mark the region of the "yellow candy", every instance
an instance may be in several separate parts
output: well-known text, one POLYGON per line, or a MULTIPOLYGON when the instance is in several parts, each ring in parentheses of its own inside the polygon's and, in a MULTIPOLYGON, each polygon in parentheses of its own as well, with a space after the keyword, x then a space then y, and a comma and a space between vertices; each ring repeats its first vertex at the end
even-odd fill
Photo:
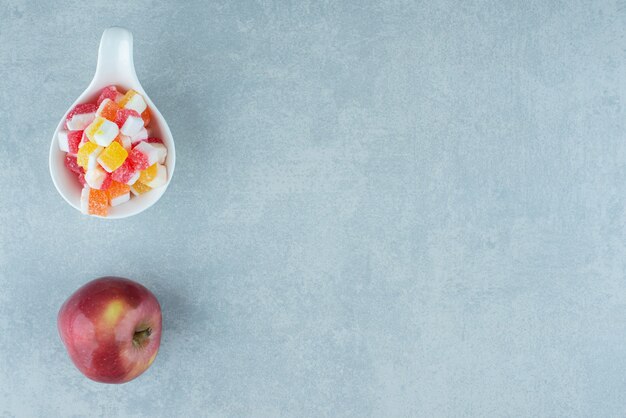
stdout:
POLYGON ((140 182, 144 184, 144 185, 153 180, 156 176, 158 171, 157 168, 157 162, 146 169, 141 171, 140 172, 140 176, 138 180, 140 182))
POLYGON ((97 156, 103 148, 92 142, 85 142, 79 149, 77 155, 77 163, 86 170, 89 168, 90 162, 90 156, 92 161, 94 160, 94 156, 98 157, 97 156))
POLYGON ((92 123, 86 128, 85 133, 91 142, 95 142, 94 137, 99 128, 101 127, 104 122, 105 119, 100 117, 96 117, 92 123))
POLYGON ((117 124, 102 117, 97 116, 94 120, 85 130, 85 134, 90 141, 102 146, 107 146, 118 136, 119 130, 117 124))
POLYGON ((100 165, 108 172, 112 172, 121 166, 124 162, 128 156, 128 152, 116 141, 112 141, 110 145, 106 147, 102 153, 99 156, 97 160, 100 165))
POLYGON ((144 184, 139 181, 136 181, 130 188, 134 195, 140 195, 152 190, 152 188, 144 184))
POLYGON ((137 111, 140 115, 144 112, 147 106, 142 96, 134 90, 130 89, 120 100, 118 104, 122 108, 131 109, 137 111))

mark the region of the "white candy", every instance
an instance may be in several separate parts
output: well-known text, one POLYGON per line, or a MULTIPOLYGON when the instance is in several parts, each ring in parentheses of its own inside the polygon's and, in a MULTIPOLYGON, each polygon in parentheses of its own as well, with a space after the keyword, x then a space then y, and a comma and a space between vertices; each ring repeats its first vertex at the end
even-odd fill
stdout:
MULTIPOLYGON (((117 137, 119 133, 119 129, 117 125, 113 122, 102 118, 102 122, 98 128, 93 134, 93 139, 96 144, 106 147, 117 137)), ((89 128, 86 129, 89 130, 89 128)))
POLYGON ((89 156, 88 160, 88 164, 87 169, 90 170, 98 167, 99 164, 98 164, 97 160, 98 156, 93 154, 89 156))
POLYGON ((160 164, 164 164, 167 156, 167 149, 164 144, 158 143, 152 143, 151 145, 157 149, 158 153, 158 158, 157 162, 160 164))
POLYGON ((89 170, 97 167, 98 165, 97 159, 104 149, 103 147, 99 146, 96 148, 89 154, 88 159, 88 164, 87 169, 89 170))
POLYGON ((141 142, 133 149, 142 153, 147 156, 148 162, 148 167, 158 162, 160 154, 160 152, 158 148, 154 146, 155 144, 145 142, 141 142))
POLYGON ((86 185, 82 189, 81 193, 80 202, 81 212, 84 214, 88 214, 89 202, 90 187, 86 185))
POLYGON ((128 101, 124 106, 124 108, 129 109, 135 110, 136 111, 140 114, 145 110, 147 106, 143 98, 140 94, 134 94, 128 101))
POLYGON ((166 184, 167 180, 167 169, 164 165, 160 164, 157 164, 157 173, 155 177, 150 181, 144 184, 152 188, 155 188, 160 187, 166 184))
POLYGON ((120 135, 119 137, 121 141, 123 148, 125 148, 129 153, 132 147, 132 142, 130 137, 125 135, 120 135))
POLYGON ((82 113, 73 115, 72 118, 66 121, 67 128, 72 131, 77 130, 82 130, 92 123, 96 115, 94 111, 90 113, 82 113))
POLYGON ((92 188, 97 189, 101 189, 102 186, 107 177, 107 173, 102 169, 97 166, 91 169, 88 169, 85 175, 85 180, 88 185, 92 188))
POLYGON ((131 141, 133 145, 137 143, 145 140, 148 138, 148 134, 146 128, 144 127, 138 131, 138 133, 133 136, 131 136, 131 141))
MULTIPOLYGON (((124 123, 120 129, 120 131, 123 135, 132 136, 138 135, 142 128, 144 128, 144 123, 142 117, 129 116, 124 123)), ((147 136, 147 131, 146 134, 147 136)))
POLYGON ((135 184, 139 178, 140 177, 140 173, 138 170, 126 183, 126 184, 131 186, 135 184))
POLYGON ((69 152, 68 132, 66 131, 59 131, 58 134, 58 142, 60 150, 65 152, 69 152))
POLYGON ((111 206, 116 206, 124 203, 130 200, 130 192, 128 192, 124 194, 114 198, 110 200, 110 202, 111 206))

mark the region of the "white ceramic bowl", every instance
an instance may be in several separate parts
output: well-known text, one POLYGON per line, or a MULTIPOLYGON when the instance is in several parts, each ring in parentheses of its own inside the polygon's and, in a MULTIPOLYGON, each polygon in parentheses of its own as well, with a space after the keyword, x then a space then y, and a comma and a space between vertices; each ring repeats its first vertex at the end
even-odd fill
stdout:
POLYGON ((54 133, 51 143, 49 158, 49 165, 51 177, 56 188, 61 195, 71 206, 80 211, 80 204, 81 186, 77 180, 75 174, 69 171, 64 165, 65 153, 59 149, 57 133, 63 128, 67 113, 78 103, 95 102, 101 90, 108 85, 116 85, 124 90, 133 89, 142 94, 151 112, 151 121, 148 128, 151 137, 157 137, 162 139, 168 151, 166 162, 168 177, 167 184, 139 196, 132 196, 129 202, 113 207, 109 207, 107 219, 119 219, 135 215, 147 209, 159 200, 166 190, 174 173, 175 163, 175 146, 171 132, 164 118, 142 87, 137 77, 133 60, 133 37, 131 32, 121 27, 112 27, 105 30, 100 42, 97 66, 94 78, 86 89, 76 100, 61 119, 54 133))

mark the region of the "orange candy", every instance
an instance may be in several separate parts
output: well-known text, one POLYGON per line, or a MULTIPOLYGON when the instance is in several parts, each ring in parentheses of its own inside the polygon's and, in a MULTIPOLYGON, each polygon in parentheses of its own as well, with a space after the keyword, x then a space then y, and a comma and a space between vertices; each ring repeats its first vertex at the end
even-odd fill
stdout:
POLYGON ((106 191, 108 195, 109 199, 113 199, 129 192, 130 190, 130 186, 126 184, 115 181, 112 181, 110 186, 106 191))
POLYGON ((96 215, 105 217, 108 213, 108 206, 109 202, 107 192, 103 190, 93 189, 89 189, 88 212, 91 215, 96 215))
POLYGON ((96 113, 96 115, 104 118, 111 121, 115 121, 116 115, 120 107, 116 102, 107 98, 101 103, 96 113))
POLYGON ((149 108, 145 107, 147 108, 141 113, 141 116, 144 122, 144 126, 147 126, 150 122, 151 118, 151 114, 149 108))
POLYGON ((108 197, 108 201, 109 205, 114 206, 127 202, 130 198, 130 186, 126 184, 114 181, 112 181, 110 187, 106 190, 108 197))

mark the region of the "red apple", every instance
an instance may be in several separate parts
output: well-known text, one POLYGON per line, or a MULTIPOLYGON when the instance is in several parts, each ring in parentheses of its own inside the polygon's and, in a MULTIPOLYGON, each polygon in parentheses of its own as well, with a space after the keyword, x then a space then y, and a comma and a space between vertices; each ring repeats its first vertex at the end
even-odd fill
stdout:
POLYGON ((57 323, 60 336, 68 351, 70 358, 78 369, 89 378, 98 382, 109 383, 125 383, 140 375, 151 365, 157 354, 160 343, 162 322, 161 308, 155 296, 143 286, 130 280, 116 277, 103 277, 85 284, 67 299, 59 311, 57 323))

